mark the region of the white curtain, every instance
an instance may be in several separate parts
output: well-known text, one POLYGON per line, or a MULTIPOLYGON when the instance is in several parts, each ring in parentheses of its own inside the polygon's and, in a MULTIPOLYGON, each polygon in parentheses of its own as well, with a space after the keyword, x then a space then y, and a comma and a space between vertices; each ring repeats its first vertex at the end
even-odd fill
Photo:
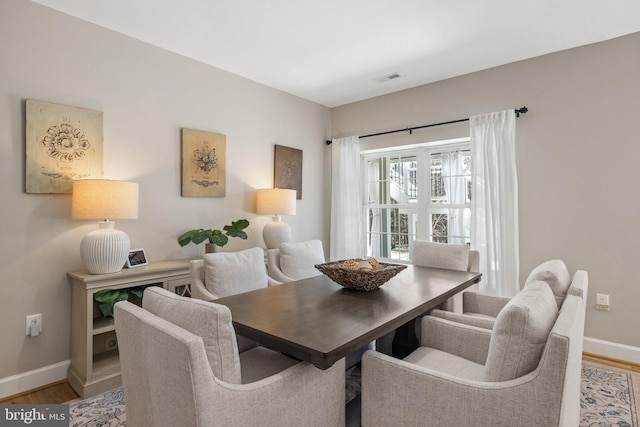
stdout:
POLYGON ((517 180, 515 160, 515 111, 510 110, 471 117, 470 124, 472 174, 471 203, 471 248, 480 251, 480 271, 483 275, 480 285, 480 290, 486 293, 511 297, 519 291, 518 203, 517 190, 517 180))
POLYGON ((362 199, 360 187, 361 178, 360 171, 360 151, 359 138, 357 136, 332 140, 332 179, 330 250, 330 260, 338 260, 361 257, 365 256, 362 222, 362 199))
MULTIPOLYGON (((371 222, 370 227, 370 231, 367 255, 378 259, 381 255, 381 240, 380 236, 381 228, 381 209, 375 208, 371 210, 371 218, 366 220, 371 222)), ((368 202, 370 205, 384 203, 380 199, 380 159, 374 159, 368 162, 367 161, 368 197, 368 202)))
MULTIPOLYGON (((453 205, 463 205, 465 201, 464 156, 460 151, 455 151, 442 154, 442 172, 445 192, 448 202, 453 205)), ((465 243, 464 234, 465 236, 464 223, 464 209, 449 209, 447 225, 448 233, 448 243, 457 244, 461 244, 465 243)))

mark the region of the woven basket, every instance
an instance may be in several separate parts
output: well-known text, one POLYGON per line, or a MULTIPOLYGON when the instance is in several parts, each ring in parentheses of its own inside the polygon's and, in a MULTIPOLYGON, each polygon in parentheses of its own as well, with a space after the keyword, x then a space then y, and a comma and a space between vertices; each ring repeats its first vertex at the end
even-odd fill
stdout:
POLYGON ((379 265, 383 268, 376 270, 358 270, 341 268, 344 261, 336 261, 315 265, 316 268, 335 282, 346 288, 362 291, 370 291, 376 289, 407 267, 406 265, 385 263, 379 262, 379 265))

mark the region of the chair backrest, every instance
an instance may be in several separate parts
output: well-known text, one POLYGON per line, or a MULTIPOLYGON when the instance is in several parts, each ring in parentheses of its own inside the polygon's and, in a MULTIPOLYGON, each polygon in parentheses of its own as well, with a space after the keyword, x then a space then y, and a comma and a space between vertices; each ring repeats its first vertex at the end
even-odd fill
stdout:
POLYGON ((214 425, 215 421, 210 402, 212 396, 202 392, 216 386, 206 355, 202 338, 191 333, 127 301, 121 301, 115 305, 114 315, 119 347, 123 384, 127 409, 127 424, 134 426, 191 426, 214 425))
POLYGON ((256 247, 236 252, 225 252, 205 254, 203 258, 203 265, 204 285, 209 293, 217 298, 233 295, 267 287, 268 282, 266 270, 264 262, 264 253, 263 249, 256 247))
POLYGON ((237 384, 241 384, 241 371, 238 347, 236 340, 236 336, 232 323, 231 313, 227 306, 180 296, 162 288, 154 286, 146 288, 142 300, 144 309, 194 334, 203 338, 206 354, 214 376, 224 381, 237 384))
POLYGON ((320 264, 325 262, 325 257, 321 240, 310 240, 310 241, 291 243, 284 243, 280 245, 278 249, 267 250, 267 262, 269 274, 273 279, 284 282, 299 280, 323 274, 315 268, 315 264, 320 264))
POLYGON ((477 271, 479 267, 479 251, 471 251, 469 245, 463 244, 450 244, 438 243, 421 240, 417 240, 413 242, 413 264, 420 266, 439 268, 462 271, 477 271))
POLYGON ((532 281, 540 280, 548 283, 555 297, 558 307, 561 306, 571 284, 571 276, 564 262, 558 259, 559 260, 551 260, 543 262, 532 270, 525 281, 525 285, 532 281))
POLYGON ((487 358, 485 365, 485 380, 489 382, 507 381, 524 375, 532 371, 537 367, 550 331, 557 319, 558 309, 555 299, 547 283, 542 281, 532 281, 527 284, 524 289, 514 296, 500 312, 496 318, 491 336, 487 358))
POLYGON ((539 280, 547 282, 555 296, 564 297, 571 283, 571 276, 565 264, 562 260, 557 259, 543 262, 532 270, 525 282, 525 284, 531 281, 539 280))

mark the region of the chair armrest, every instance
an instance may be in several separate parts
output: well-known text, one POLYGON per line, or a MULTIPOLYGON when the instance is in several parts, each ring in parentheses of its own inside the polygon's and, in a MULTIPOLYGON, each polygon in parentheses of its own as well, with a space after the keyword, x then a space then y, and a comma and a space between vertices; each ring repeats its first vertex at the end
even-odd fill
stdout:
POLYGON ((496 317, 502 309, 510 300, 510 298, 489 295, 473 292, 463 292, 463 313, 468 312, 482 314, 487 316, 496 317))
POLYGON ((259 381, 243 385, 226 383, 214 378, 222 388, 222 396, 218 397, 214 391, 206 405, 214 406, 210 402, 223 402, 224 409, 214 420, 216 425, 230 425, 247 426, 251 425, 270 426, 278 426, 287 425, 323 427, 328 426, 344 426, 345 414, 345 362, 342 358, 327 370, 321 370, 306 362, 301 362, 279 373, 259 381))
POLYGON ((479 260, 480 256, 479 251, 475 250, 470 250, 469 252, 469 256, 468 271, 473 272, 478 272, 479 270, 479 260))
POLYGON ((476 363, 484 365, 487 357, 491 335, 491 330, 475 327, 431 316, 426 316, 421 319, 421 334, 420 345, 426 347, 434 348, 466 359, 476 363))
POLYGON ((489 318, 460 313, 437 309, 433 309, 429 314, 430 315, 448 320, 465 324, 470 326, 474 326, 486 329, 493 329, 495 319, 489 318))
POLYGON ((191 260, 190 263, 190 272, 191 292, 191 296, 194 298, 203 300, 210 301, 220 298, 212 293, 206 288, 204 281, 204 260, 191 260))
POLYGON ((561 378, 555 384, 544 384, 537 370, 513 380, 502 382, 482 382, 467 380, 425 368, 369 350, 363 357, 362 366, 362 424, 370 427, 400 425, 404 427, 433 426, 517 426, 558 425, 558 415, 560 411, 562 383, 561 378), (542 407, 531 397, 545 395, 548 386, 558 398, 544 399, 553 402, 542 407))
POLYGON ((268 249, 267 252, 267 268, 269 279, 277 284, 287 283, 295 280, 287 276, 283 273, 279 266, 280 257, 279 253, 279 249, 268 249))
POLYGON ((268 286, 275 286, 283 284, 285 282, 281 282, 276 280, 269 276, 267 277, 268 281, 268 286))

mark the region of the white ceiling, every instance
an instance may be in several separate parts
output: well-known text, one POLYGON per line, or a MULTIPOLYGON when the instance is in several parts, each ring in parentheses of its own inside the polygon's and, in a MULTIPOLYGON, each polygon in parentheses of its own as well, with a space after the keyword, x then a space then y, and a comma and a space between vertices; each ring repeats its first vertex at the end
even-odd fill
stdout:
POLYGON ((552 52, 605 40, 640 31, 640 0, 395 0, 111 0, 31 0, 71 15, 261 83, 327 106, 332 107, 552 52), (393 73, 401 74, 400 78, 380 82, 375 79, 393 73))

